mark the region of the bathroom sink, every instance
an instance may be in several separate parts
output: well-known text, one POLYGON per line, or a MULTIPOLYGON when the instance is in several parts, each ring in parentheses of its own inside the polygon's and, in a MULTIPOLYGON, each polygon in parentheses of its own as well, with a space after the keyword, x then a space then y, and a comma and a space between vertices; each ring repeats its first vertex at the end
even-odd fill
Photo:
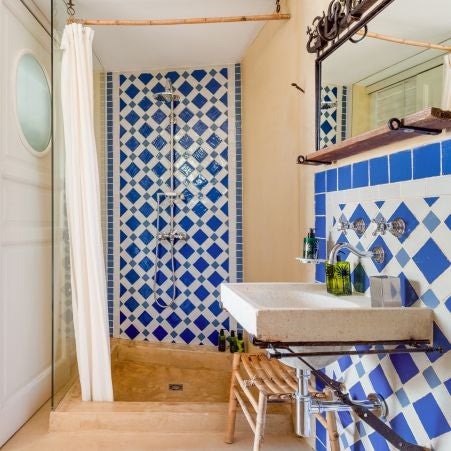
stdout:
MULTIPOLYGON (((285 283, 249 283, 237 284, 221 284, 221 300, 224 307, 248 333, 263 341, 300 342, 333 342, 339 344, 338 342, 422 339, 432 340, 433 312, 426 308, 372 308, 370 298, 360 295, 342 296, 338 297, 327 293, 325 284, 285 283)), ((334 361, 336 357, 315 359, 318 366, 323 366, 334 361)))

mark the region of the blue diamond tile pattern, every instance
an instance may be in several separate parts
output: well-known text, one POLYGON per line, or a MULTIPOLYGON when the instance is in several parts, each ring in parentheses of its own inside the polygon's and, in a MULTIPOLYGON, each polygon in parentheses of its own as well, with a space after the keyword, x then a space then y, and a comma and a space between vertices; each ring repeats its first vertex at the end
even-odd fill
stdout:
POLYGON ((431 283, 441 275, 449 268, 450 262, 433 239, 431 237, 424 245, 414 256, 413 259, 420 270, 429 283, 431 283))
MULTIPOLYGON (((231 270, 230 226, 238 221, 229 216, 230 193, 234 193, 241 173, 230 174, 229 154, 236 161, 236 137, 230 138, 229 133, 241 133, 238 125, 240 98, 240 88, 236 78, 240 71, 235 68, 201 69, 135 74, 123 74, 119 75, 119 151, 120 157, 119 216, 120 238, 119 311, 120 324, 118 328, 119 337, 137 340, 164 341, 195 344, 216 345, 220 327, 232 326, 228 314, 219 307, 220 286, 222 282, 237 279, 237 265, 231 270), (177 277, 176 302, 172 305, 172 261, 168 246, 164 242, 157 246, 157 194, 169 190, 170 182, 170 108, 165 102, 155 102, 152 93, 164 91, 164 78, 170 76, 176 90, 182 99, 176 104, 175 149, 175 189, 185 196, 177 205, 175 211, 176 229, 187 231, 189 241, 176 243, 174 265, 177 277), (237 126, 231 128, 231 111, 237 126), (155 268, 155 257, 158 252, 160 264, 155 268), (155 271, 157 275, 156 291, 153 282, 155 271), (158 303, 172 306, 164 310, 158 303)), ((169 224, 169 205, 163 205, 159 225, 160 231, 169 224)), ((234 253, 241 248, 241 240, 234 253)))
MULTIPOLYGON (((434 194, 428 197, 410 191, 411 167, 405 169, 410 177, 399 177, 395 181, 401 185, 400 194, 383 197, 384 190, 374 191, 374 198, 367 187, 358 187, 351 189, 345 184, 338 183, 337 192, 327 192, 327 170, 315 173, 315 220, 325 224, 327 240, 321 239, 320 246, 329 247, 338 241, 346 241, 361 250, 368 250, 380 245, 386 253, 385 263, 379 264, 368 258, 359 259, 348 252, 341 256, 350 262, 353 286, 370 298, 370 277, 380 275, 400 277, 402 303, 405 308, 429 308, 434 312, 433 344, 443 348, 445 353, 384 355, 384 348, 379 346, 380 354, 368 356, 358 355, 341 358, 325 368, 326 375, 344 383, 353 398, 366 398, 369 393, 378 393, 384 397, 390 408, 387 424, 409 442, 434 449, 451 449, 451 432, 449 402, 451 390, 450 366, 451 348, 450 324, 451 300, 449 287, 451 278, 451 217, 450 213, 451 197, 449 191, 451 177, 443 168, 443 175, 427 178, 426 184, 434 194), (384 217, 388 222, 400 217, 405 221, 407 230, 399 239, 389 232, 373 237, 375 227, 369 220, 384 217), (362 236, 350 231, 345 237, 339 229, 338 219, 343 217, 352 222, 362 216, 368 227, 362 236)), ((389 450, 393 448, 387 441, 363 422, 343 411, 337 415, 341 450, 389 450)), ((317 449, 329 449, 324 437, 324 431, 319 429, 316 439, 317 449)), ((315 278, 319 282, 325 282, 324 266, 318 265, 315 278)), ((367 168, 369 162, 364 160, 357 163, 367 168)), ((400 151, 403 156, 411 151, 400 151)), ((393 154, 395 162, 398 154, 393 154)))

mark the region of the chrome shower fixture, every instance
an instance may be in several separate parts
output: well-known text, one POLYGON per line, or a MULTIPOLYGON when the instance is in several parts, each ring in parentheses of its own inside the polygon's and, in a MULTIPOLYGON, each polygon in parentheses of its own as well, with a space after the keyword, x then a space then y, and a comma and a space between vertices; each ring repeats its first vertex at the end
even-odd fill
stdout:
POLYGON ((168 77, 166 81, 165 91, 156 93, 154 95, 154 99, 159 102, 171 103, 172 102, 177 101, 181 98, 178 94, 174 93, 172 82, 168 77))
POLYGON ((174 165, 174 129, 176 124, 175 107, 175 102, 181 99, 179 95, 175 94, 171 80, 167 77, 165 91, 154 94, 154 99, 159 102, 166 102, 170 108, 169 122, 170 136, 170 159, 169 191, 164 192, 157 193, 157 230, 156 236, 157 242, 155 254, 155 258, 153 284, 153 291, 155 303, 161 308, 164 309, 168 307, 176 308, 177 289, 176 288, 177 280, 175 256, 175 247, 178 241, 186 241, 190 238, 187 233, 177 230, 175 226, 175 214, 176 202, 184 200, 184 194, 175 192, 174 165), (161 266, 159 254, 159 246, 166 241, 170 249, 172 293, 170 305, 160 302, 157 295, 157 282, 158 272, 161 266), (162 202, 168 202, 170 218, 167 231, 162 231, 160 225, 160 221, 162 213, 162 202))
POLYGON ((373 233, 373 236, 377 236, 378 234, 383 235, 388 231, 397 238, 399 238, 405 233, 406 229, 406 225, 405 221, 401 218, 397 218, 390 222, 387 222, 383 216, 379 216, 379 218, 372 219, 372 223, 376 224, 376 229, 373 233))
POLYGON ((362 218, 360 218, 355 221, 351 223, 345 219, 341 219, 337 222, 339 222, 339 226, 338 231, 343 231, 343 234, 346 235, 348 230, 352 230, 354 231, 360 236, 364 234, 367 228, 367 226, 365 222, 362 218))

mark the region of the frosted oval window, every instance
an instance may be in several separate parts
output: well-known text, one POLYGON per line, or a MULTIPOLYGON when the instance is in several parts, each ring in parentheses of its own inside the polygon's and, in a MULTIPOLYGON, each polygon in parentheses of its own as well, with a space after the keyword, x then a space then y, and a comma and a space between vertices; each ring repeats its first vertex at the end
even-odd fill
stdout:
POLYGON ((25 53, 20 58, 17 66, 16 77, 16 107, 19 124, 22 135, 29 147, 37 152, 43 152, 48 148, 51 137, 51 95, 48 82, 44 71, 42 67, 35 57, 29 53, 25 53))

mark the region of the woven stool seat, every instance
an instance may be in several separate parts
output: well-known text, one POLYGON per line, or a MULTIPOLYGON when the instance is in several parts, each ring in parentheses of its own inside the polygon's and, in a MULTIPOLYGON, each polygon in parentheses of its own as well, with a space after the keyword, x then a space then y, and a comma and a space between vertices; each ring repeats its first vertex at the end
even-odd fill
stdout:
MULTIPOLYGON (((294 369, 282 364, 277 360, 269 359, 263 354, 243 354, 234 354, 229 404, 227 430, 225 436, 225 442, 230 444, 234 442, 236 414, 239 405, 254 434, 254 440, 253 451, 259 451, 263 440, 266 417, 267 404, 273 402, 291 402, 298 387, 298 382, 294 369), (255 421, 244 399, 245 397, 255 412, 255 421), (258 402, 250 389, 254 386, 258 391, 258 402), (240 365, 245 371, 248 377, 243 377, 240 373, 240 365)), ((339 450, 339 444, 335 418, 328 413, 328 420, 318 415, 317 419, 328 429, 331 447, 334 451, 339 450)), ((327 399, 329 395, 315 391, 312 387, 308 388, 313 396, 327 399)))

